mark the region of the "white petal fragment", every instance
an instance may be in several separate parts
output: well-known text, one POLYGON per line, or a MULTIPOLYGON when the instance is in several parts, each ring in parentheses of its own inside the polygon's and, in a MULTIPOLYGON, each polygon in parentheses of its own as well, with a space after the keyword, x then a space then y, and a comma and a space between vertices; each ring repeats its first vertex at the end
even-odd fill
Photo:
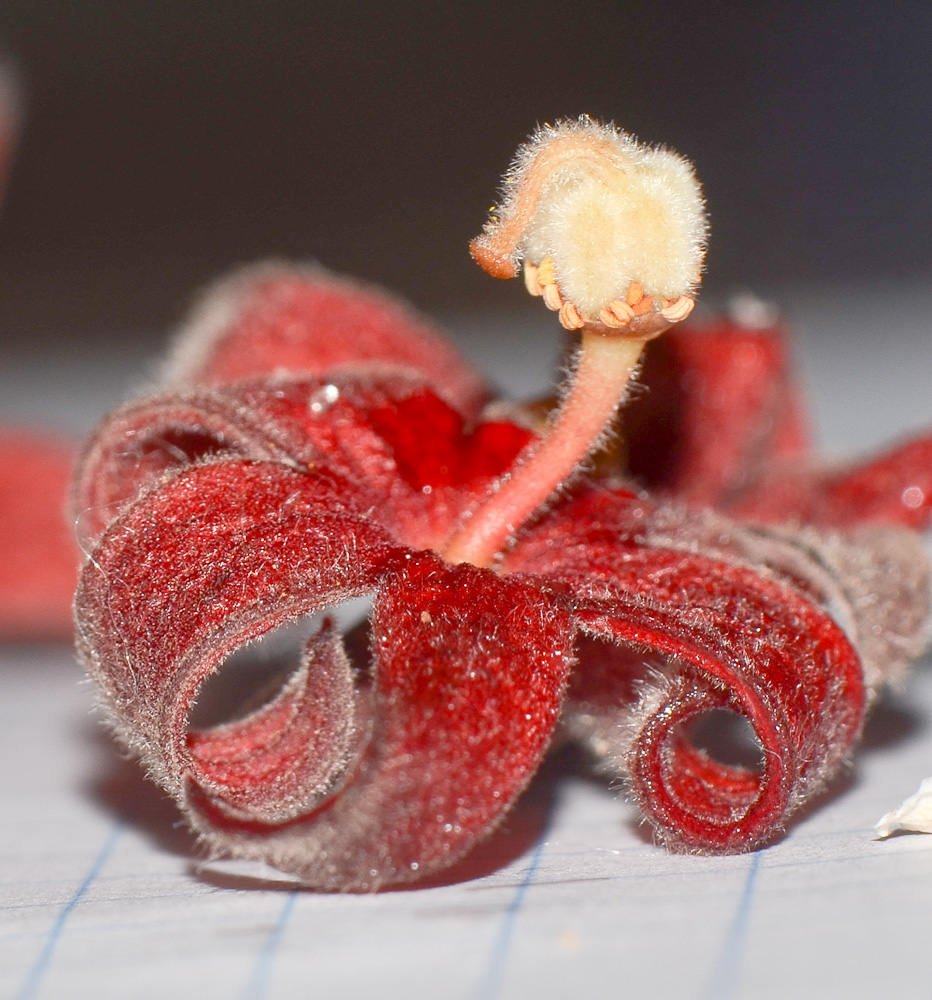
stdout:
POLYGON ((917 792, 905 800, 901 806, 883 816, 874 827, 880 839, 885 838, 897 832, 932 833, 932 777, 923 780, 917 792))

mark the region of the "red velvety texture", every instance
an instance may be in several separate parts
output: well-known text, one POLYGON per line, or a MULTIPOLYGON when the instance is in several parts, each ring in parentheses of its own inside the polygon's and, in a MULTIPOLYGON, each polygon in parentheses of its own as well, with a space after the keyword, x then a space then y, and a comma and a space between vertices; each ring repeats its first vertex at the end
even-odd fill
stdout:
POLYGON ((467 415, 474 416, 490 396, 483 377, 465 361, 440 332, 406 306, 379 290, 332 274, 316 266, 261 265, 243 270, 210 289, 187 325, 166 368, 168 381, 181 385, 215 386, 275 373, 338 374, 348 369, 357 375, 367 369, 383 375, 389 372, 409 372, 427 380, 439 394, 467 415))
POLYGON ((733 510, 736 515, 750 520, 771 521, 792 517, 804 523, 849 527, 867 523, 898 524, 916 530, 926 529, 932 516, 932 437, 922 436, 905 441, 883 453, 843 469, 799 468, 777 468, 733 503, 733 510))
POLYGON ((457 859, 492 825, 526 784, 553 733, 573 649, 568 616, 530 585, 469 566, 450 567, 434 555, 403 549, 340 498, 351 493, 348 484, 270 464, 227 461, 187 468, 113 522, 97 550, 101 558, 85 568, 79 593, 79 646, 127 743, 139 751, 149 769, 184 805, 192 822, 213 846, 235 855, 264 859, 324 889, 366 889, 419 877, 457 859), (338 642, 325 634, 312 641, 309 657, 276 699, 243 720, 206 732, 189 731, 188 716, 202 683, 232 649, 281 622, 373 590, 377 596, 372 620, 372 674, 355 677, 338 642))
POLYGON ((654 491, 676 495, 684 503, 722 507, 778 461, 796 458, 805 453, 808 443, 805 421, 790 373, 787 347, 778 330, 746 330, 730 324, 719 323, 697 330, 686 327, 673 327, 646 352, 642 379, 650 391, 636 395, 625 409, 625 427, 630 471, 654 491))
POLYGON ((323 467, 350 480, 357 504, 379 507, 395 534, 406 543, 426 548, 442 541, 469 504, 484 495, 492 477, 505 471, 531 436, 528 431, 503 421, 481 422, 467 430, 465 419, 422 381, 408 376, 322 378, 282 375, 215 388, 168 392, 125 405, 103 421, 86 447, 75 482, 74 499, 85 544, 92 544, 120 508, 166 473, 212 456, 237 456, 282 463, 308 471, 323 467))
POLYGON ((281 274, 283 312, 274 288, 262 284, 259 302, 223 291, 224 322, 196 330, 182 384, 123 408, 104 422, 86 450, 74 497, 94 558, 84 566, 77 602, 80 646, 121 732, 215 849, 274 863, 320 889, 368 889, 418 877, 451 863, 499 821, 544 754, 561 707, 568 731, 604 754, 603 767, 626 778, 647 816, 671 847, 717 851, 743 850, 767 841, 850 753, 873 690, 918 647, 926 600, 922 553, 914 537, 889 529, 856 533, 858 497, 872 486, 877 497, 867 521, 902 522, 892 498, 923 446, 882 476, 834 473, 836 504, 821 507, 816 531, 772 527, 814 509, 828 475, 810 463, 778 332, 675 330, 645 377, 662 389, 626 413, 632 468, 660 499, 611 481, 580 481, 519 535, 498 571, 448 566, 433 552, 512 464, 530 435, 508 421, 482 421, 469 367, 419 365, 423 331, 392 324, 373 364, 380 322, 367 304, 358 366, 348 340, 330 369, 319 357, 332 306, 315 311, 323 278, 281 274), (189 709, 205 680, 237 646, 296 616, 363 592, 376 593, 370 669, 350 663, 334 632, 325 625, 280 693, 249 716, 207 731, 189 728, 189 709), (692 743, 690 722, 720 707, 747 717, 765 753, 761 769, 723 765, 692 743), (703 512, 706 504, 736 512, 757 504, 757 525, 703 512), (876 562, 890 583, 886 591, 864 572, 876 562), (575 646, 578 657, 567 700, 563 694, 575 646))
POLYGON ((811 793, 821 787, 847 753, 860 729, 867 700, 861 663, 849 637, 814 598, 821 579, 795 579, 788 573, 808 564, 794 544, 750 535, 737 525, 717 524, 714 536, 700 520, 636 497, 594 491, 581 496, 528 533, 509 556, 509 568, 545 574, 569 587, 579 628, 587 635, 619 647, 588 671, 584 653, 571 695, 572 724, 576 735, 605 745, 669 847, 723 851, 745 849, 767 840, 811 793), (718 763, 691 745, 688 725, 717 708, 746 717, 763 752, 759 772, 718 763), (619 715, 620 700, 629 704, 628 715, 619 715))
POLYGON ((780 329, 750 330, 719 322, 705 328, 674 327, 647 352, 642 379, 650 391, 637 395, 625 410, 625 431, 630 472, 655 493, 676 496, 681 502, 716 507, 743 521, 773 523, 792 521, 837 528, 849 528, 869 523, 896 524, 923 531, 932 519, 932 436, 925 434, 901 443, 875 457, 830 469, 810 455, 804 412, 792 376, 786 344, 780 329))
MULTIPOLYGON (((915 536, 889 530, 894 524, 916 529, 928 527, 932 489, 932 438, 923 435, 877 458, 845 468, 824 469, 807 451, 802 419, 780 330, 748 331, 716 325, 705 330, 673 329, 649 356, 643 377, 653 391, 635 400, 625 415, 631 468, 659 494, 717 506, 748 526, 720 524, 711 532, 697 531, 692 547, 748 562, 766 573, 775 573, 836 615, 847 606, 846 625, 860 655, 869 699, 887 678, 895 678, 921 649, 929 599, 926 560, 915 536), (813 525, 798 535, 799 555, 755 525, 813 525), (874 602, 876 606, 858 622, 855 610, 874 602), (840 530, 851 547, 845 553, 836 548, 840 530), (819 562, 832 563, 828 578, 817 572, 819 562), (735 553, 736 537, 751 531, 735 553), (875 649, 872 634, 885 638, 875 649), (864 525, 884 525, 875 533, 864 525)), ((771 677, 762 688, 748 671, 767 650, 738 661, 736 675, 696 672, 694 643, 665 626, 666 653, 683 663, 672 677, 669 659, 657 664, 658 637, 641 645, 641 657, 596 651, 593 670, 578 669, 568 699, 575 731, 607 758, 605 769, 625 779, 660 836, 670 847, 736 850, 767 841, 814 788, 830 777, 859 733, 857 682, 842 645, 825 637, 822 649, 829 657, 813 670, 810 657, 798 655, 784 664, 783 683, 789 694, 795 676, 802 677, 846 678, 841 686, 812 691, 788 713, 820 746, 796 747, 786 714, 772 698, 771 677), (717 708, 745 716, 763 750, 760 769, 725 767, 690 745, 690 722, 717 708), (839 718, 832 718, 846 698, 850 703, 839 718), (785 793, 771 794, 782 781, 785 793), (630 710, 617 710, 626 699, 630 710)), ((575 549, 578 577, 615 577, 617 542, 627 528, 614 522, 601 543, 583 530, 584 517, 563 537, 546 540, 572 564, 575 549)), ((778 642, 780 610, 794 603, 784 596, 764 616, 765 632, 778 642)), ((754 623, 746 607, 732 607, 734 639, 754 623)), ((703 606, 702 587, 715 597, 715 571, 707 568, 708 580, 690 599, 692 607, 703 606)), ((801 620, 789 626, 786 641, 813 628, 801 620)), ((743 582, 746 594, 753 592, 753 581, 743 582)))

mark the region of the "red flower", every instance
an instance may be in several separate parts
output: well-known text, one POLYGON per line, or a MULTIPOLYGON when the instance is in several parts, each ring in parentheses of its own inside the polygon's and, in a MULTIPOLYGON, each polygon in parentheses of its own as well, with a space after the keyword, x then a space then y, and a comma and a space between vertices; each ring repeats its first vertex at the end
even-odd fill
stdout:
POLYGON ((447 561, 465 529, 537 445, 528 418, 493 419, 482 380, 432 330, 383 297, 318 273, 272 269, 244 274, 212 295, 175 353, 168 389, 120 409, 103 423, 85 452, 74 493, 88 549, 76 600, 79 647, 119 735, 174 798, 213 851, 267 861, 322 889, 363 890, 422 877, 454 862, 501 819, 539 765, 561 718, 569 735, 587 741, 606 768, 626 777, 645 814, 671 847, 712 851, 744 850, 766 842, 848 756, 874 692, 918 651, 926 609, 926 564, 915 534, 890 525, 925 523, 932 494, 932 442, 924 440, 846 474, 820 472, 807 458, 778 333, 729 328, 670 332, 644 374, 648 385, 666 385, 625 412, 632 479, 603 470, 564 486, 559 498, 515 527, 494 562, 447 561), (202 685, 233 651, 286 622, 373 593, 369 666, 354 661, 329 620, 308 640, 302 662, 277 693, 243 718, 202 730, 188 723, 202 685), (760 768, 722 763, 695 744, 692 723, 717 709, 747 718, 761 748, 760 768))

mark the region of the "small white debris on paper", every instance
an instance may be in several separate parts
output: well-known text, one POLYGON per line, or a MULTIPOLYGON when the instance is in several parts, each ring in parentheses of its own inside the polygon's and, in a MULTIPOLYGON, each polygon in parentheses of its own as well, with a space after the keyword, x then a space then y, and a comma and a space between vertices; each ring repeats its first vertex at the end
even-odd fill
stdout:
POLYGON ((874 826, 879 838, 883 839, 897 832, 932 833, 932 777, 923 780, 917 792, 903 802, 901 806, 883 816, 874 826))

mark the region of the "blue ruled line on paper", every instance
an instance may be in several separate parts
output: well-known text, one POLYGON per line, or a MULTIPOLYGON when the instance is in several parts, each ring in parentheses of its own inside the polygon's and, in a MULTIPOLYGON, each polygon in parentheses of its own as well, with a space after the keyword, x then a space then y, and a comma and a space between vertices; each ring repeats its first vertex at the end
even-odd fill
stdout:
POLYGON ((756 851, 750 855, 750 865, 740 899, 709 987, 703 994, 704 1000, 729 1000, 737 995, 738 978, 740 974, 751 908, 762 860, 762 851, 756 851))
POLYGON ((536 846, 523 878, 506 910, 494 942, 485 971, 476 994, 477 1000, 495 1000, 500 996, 507 970, 517 919, 528 890, 538 871, 546 841, 542 835, 536 846))
POLYGON ((258 956, 250 978, 240 1000, 263 1000, 269 985, 274 965, 286 927, 293 913, 299 892, 295 890, 288 894, 277 921, 268 936, 258 956))
POLYGON ((115 822, 104 844, 82 883, 59 912, 40 953, 27 975, 19 991, 16 995, 16 1000, 31 1000, 35 995, 52 962, 57 947, 61 939, 70 916, 86 894, 112 853, 125 824, 122 818, 115 822))

